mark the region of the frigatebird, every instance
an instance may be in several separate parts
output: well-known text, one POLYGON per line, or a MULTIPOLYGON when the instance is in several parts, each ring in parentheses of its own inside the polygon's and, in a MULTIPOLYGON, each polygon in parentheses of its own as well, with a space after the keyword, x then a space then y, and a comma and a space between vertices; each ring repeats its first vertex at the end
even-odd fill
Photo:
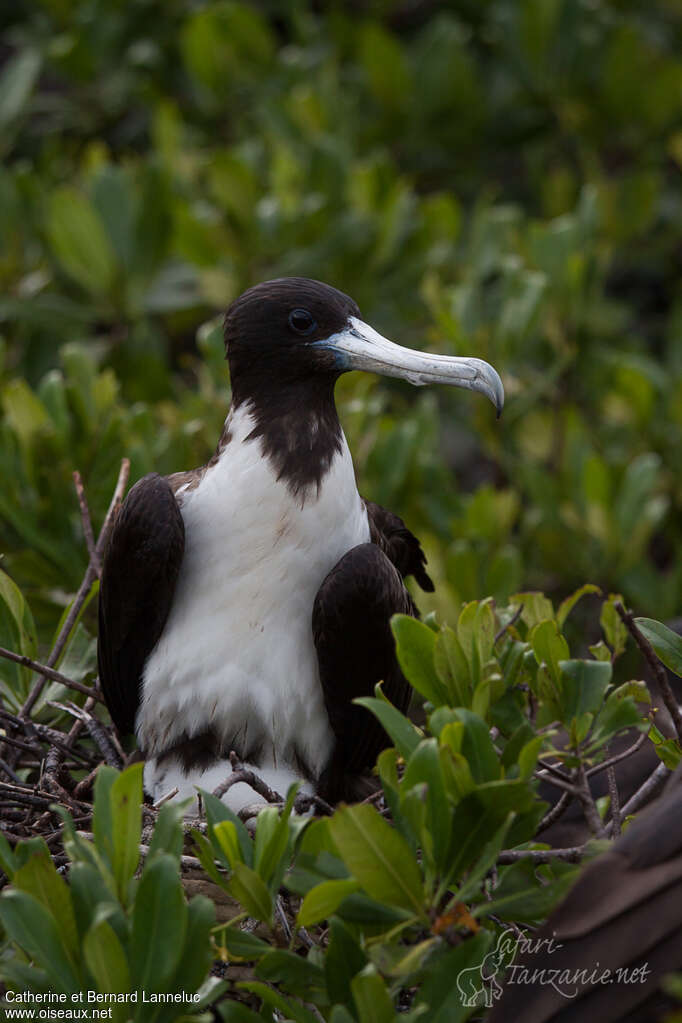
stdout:
MULTIPOLYGON (((483 392, 500 412, 505 395, 497 371, 480 359, 425 354, 393 344, 364 322, 355 301, 329 285, 303 278, 285 278, 255 285, 233 302, 225 315, 224 334, 232 388, 231 406, 214 455, 200 468, 166 476, 148 474, 131 488, 116 519, 104 558, 100 589, 98 661, 102 690, 118 732, 135 734, 145 760, 145 789, 155 799, 177 786, 180 798, 217 787, 229 775, 231 751, 279 793, 296 779, 330 802, 353 797, 356 780, 371 769, 387 738, 373 715, 351 702, 383 680, 385 695, 402 711, 408 706, 409 688, 396 659, 389 618, 395 613, 419 614, 402 580, 411 574, 424 590, 433 590, 420 543, 398 516, 359 496, 349 449, 334 404, 334 386, 341 373, 356 369, 407 379, 413 384, 444 383, 483 392)), ((257 798, 242 782, 227 791, 226 800, 235 810, 257 798)))

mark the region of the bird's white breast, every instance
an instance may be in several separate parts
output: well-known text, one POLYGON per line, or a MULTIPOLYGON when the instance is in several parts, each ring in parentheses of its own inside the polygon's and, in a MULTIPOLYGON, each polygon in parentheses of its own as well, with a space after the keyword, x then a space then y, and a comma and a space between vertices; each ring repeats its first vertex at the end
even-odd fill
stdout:
POLYGON ((138 742, 149 758, 161 753, 183 737, 190 738, 211 727, 227 741, 244 729, 256 729, 264 745, 264 759, 275 769, 290 767, 295 748, 316 775, 323 768, 333 742, 321 690, 311 625, 313 603, 321 581, 346 551, 370 539, 367 513, 357 491, 351 456, 345 439, 319 487, 308 487, 303 495, 294 496, 283 479, 278 481, 270 460, 263 455, 260 439, 246 440, 254 425, 252 415, 241 406, 230 418, 230 441, 196 487, 177 492, 185 527, 185 550, 170 614, 162 636, 147 661, 137 725, 138 742))

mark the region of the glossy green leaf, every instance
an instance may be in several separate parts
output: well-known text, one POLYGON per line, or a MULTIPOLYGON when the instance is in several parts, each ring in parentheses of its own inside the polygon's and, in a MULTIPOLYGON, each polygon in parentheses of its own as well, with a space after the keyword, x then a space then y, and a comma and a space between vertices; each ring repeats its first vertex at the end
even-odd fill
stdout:
POLYGON ((412 852, 406 842, 390 825, 386 823, 372 806, 360 804, 339 809, 329 823, 330 831, 344 861, 366 892, 376 898, 419 915, 423 914, 423 897, 420 873, 412 852))
POLYGON ((181 956, 187 927, 187 909, 175 858, 169 855, 158 857, 144 868, 137 890, 133 909, 130 954, 133 985, 149 991, 161 990, 176 968, 181 956))
POLYGON ((273 905, 272 897, 264 882, 255 871, 243 863, 237 862, 232 865, 232 873, 229 883, 229 889, 234 898, 238 900, 250 916, 258 920, 268 922, 272 919, 273 905))
POLYGON ((46 229, 48 239, 53 252, 68 274, 89 292, 99 295, 107 294, 113 286, 116 271, 115 256, 101 220, 93 206, 84 194, 69 186, 62 186, 54 191, 49 199, 46 229))
POLYGON ((344 899, 360 887, 359 882, 353 879, 346 880, 332 880, 323 882, 310 890, 304 898, 298 913, 297 920, 298 926, 308 927, 327 919, 333 914, 344 899))
POLYGON ((70 995, 81 989, 82 981, 77 970, 71 962, 54 916, 32 895, 14 888, 8 888, 0 895, 0 920, 10 940, 17 943, 49 976, 54 990, 70 995))
POLYGON ((447 694, 436 672, 434 665, 435 634, 423 623, 407 615, 394 615, 391 624, 396 643, 396 651, 399 663, 408 680, 419 693, 436 706, 446 702, 447 694))
POLYGON ((661 622, 652 619, 639 617, 635 619, 636 625, 650 643, 658 657, 668 669, 678 676, 682 678, 682 637, 661 622))

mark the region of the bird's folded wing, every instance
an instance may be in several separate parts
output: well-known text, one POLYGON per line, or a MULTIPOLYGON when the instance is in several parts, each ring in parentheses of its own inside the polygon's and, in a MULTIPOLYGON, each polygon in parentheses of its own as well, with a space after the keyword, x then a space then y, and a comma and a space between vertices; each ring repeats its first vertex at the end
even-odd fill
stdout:
POLYGON ((168 479, 152 473, 137 482, 127 495, 114 524, 104 557, 99 597, 98 664, 101 688, 112 718, 120 733, 126 734, 134 730, 145 662, 161 635, 170 610, 184 549, 184 523, 168 479))

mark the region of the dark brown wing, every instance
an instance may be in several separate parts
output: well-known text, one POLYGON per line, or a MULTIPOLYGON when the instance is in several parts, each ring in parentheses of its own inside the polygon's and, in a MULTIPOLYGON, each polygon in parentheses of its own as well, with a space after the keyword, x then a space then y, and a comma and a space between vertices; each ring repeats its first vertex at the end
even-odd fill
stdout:
POLYGON ((680 767, 662 796, 635 820, 611 849, 590 863, 566 898, 532 940, 537 952, 516 956, 501 998, 488 1020, 493 1023, 522 1018, 527 1023, 543 1023, 548 1020, 564 1023, 604 1023, 625 1019, 657 1020, 660 978, 667 972, 682 969, 682 771, 680 767), (522 983, 522 968, 527 968, 527 977, 545 978, 539 982, 522 983), (550 977, 570 978, 552 985, 550 977), (600 980, 608 970, 611 981, 600 980), (616 972, 627 968, 627 976, 616 972))
POLYGON ((425 570, 426 558, 419 541, 405 525, 400 517, 371 501, 363 499, 366 507, 370 529, 370 538, 386 555, 399 572, 402 578, 412 575, 423 590, 427 592, 433 592, 434 584, 425 570))
POLYGON ((318 591, 313 610, 313 632, 326 708, 336 740, 334 751, 319 786, 320 794, 330 802, 353 798, 355 780, 373 767, 378 754, 389 742, 380 724, 369 711, 352 703, 356 697, 373 695, 375 685, 380 681, 389 700, 402 711, 406 711, 411 691, 397 662, 390 618, 394 613, 418 614, 397 570, 382 551, 371 542, 354 547, 333 568, 318 591))
POLYGON ((160 637, 169 613, 184 551, 184 523, 168 480, 156 474, 149 474, 136 483, 127 495, 114 524, 104 557, 99 597, 98 667, 102 691, 114 723, 122 734, 133 732, 139 702, 142 674, 146 660, 160 637))

